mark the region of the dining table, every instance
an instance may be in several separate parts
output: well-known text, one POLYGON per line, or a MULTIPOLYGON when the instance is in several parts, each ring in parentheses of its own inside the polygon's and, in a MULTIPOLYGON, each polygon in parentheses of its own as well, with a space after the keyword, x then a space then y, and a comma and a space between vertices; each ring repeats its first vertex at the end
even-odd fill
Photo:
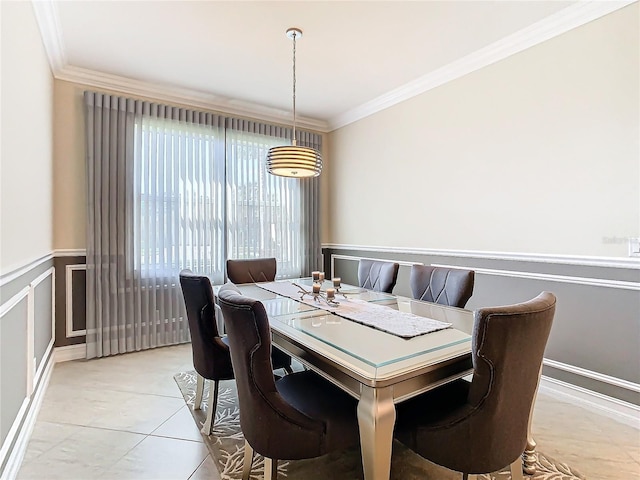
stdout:
POLYGON ((300 278, 261 283, 237 285, 242 294, 261 301, 268 315, 273 345, 291 355, 307 368, 314 371, 358 400, 357 412, 363 468, 365 480, 388 480, 390 476, 393 436, 396 413, 395 405, 435 388, 471 374, 473 370, 471 353, 474 316, 472 311, 361 288, 341 283, 338 288, 329 280, 318 283, 310 278, 300 278), (406 324, 416 327, 407 329, 406 324))

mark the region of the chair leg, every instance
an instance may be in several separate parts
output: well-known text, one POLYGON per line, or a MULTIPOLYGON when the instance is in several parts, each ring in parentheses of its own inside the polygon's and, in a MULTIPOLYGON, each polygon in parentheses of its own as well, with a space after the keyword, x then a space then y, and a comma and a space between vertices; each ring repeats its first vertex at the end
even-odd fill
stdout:
POLYGON ((242 480, 249 480, 252 465, 253 457, 253 453, 254 453, 253 449, 245 439, 244 453, 244 457, 242 475, 242 480))
POLYGON ((264 480, 277 480, 277 466, 278 460, 265 457, 264 470, 264 480))
POLYGON ((511 476, 512 480, 524 480, 523 473, 523 463, 522 458, 520 455, 510 466, 511 476))
POLYGON ((288 374, 292 374, 293 372, 293 370, 291 366, 287 366, 282 368, 284 368, 284 369, 287 373, 288 374))
POLYGON ((213 381, 214 385, 214 391, 209 393, 209 402, 207 415, 206 420, 201 431, 207 436, 211 435, 211 432, 214 421, 216 411, 217 407, 217 401, 219 386, 219 381, 215 380, 217 381, 213 381))
POLYGON ((194 410, 200 410, 203 396, 205 378, 200 375, 196 374, 197 378, 196 393, 194 401, 194 410))

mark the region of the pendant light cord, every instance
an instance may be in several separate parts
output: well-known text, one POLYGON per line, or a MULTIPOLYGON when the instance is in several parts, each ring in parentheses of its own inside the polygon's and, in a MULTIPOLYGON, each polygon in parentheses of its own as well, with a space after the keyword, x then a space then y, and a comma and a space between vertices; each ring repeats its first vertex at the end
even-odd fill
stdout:
POLYGON ((296 40, 297 34, 294 32, 292 36, 293 38, 293 134, 292 145, 295 146, 297 145, 296 138, 296 40))

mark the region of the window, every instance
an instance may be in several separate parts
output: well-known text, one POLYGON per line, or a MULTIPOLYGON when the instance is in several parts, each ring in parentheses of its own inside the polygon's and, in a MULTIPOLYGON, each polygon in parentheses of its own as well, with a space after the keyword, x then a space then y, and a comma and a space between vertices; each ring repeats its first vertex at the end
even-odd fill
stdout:
POLYGON ((266 171, 265 160, 269 147, 288 143, 287 139, 235 130, 164 119, 142 117, 136 120, 134 131, 134 193, 136 200, 134 222, 136 241, 135 269, 145 278, 174 278, 183 267, 209 275, 215 283, 222 283, 225 258, 277 257, 279 277, 297 277, 303 275, 303 256, 306 236, 302 230, 301 189, 299 180, 271 176, 266 171))

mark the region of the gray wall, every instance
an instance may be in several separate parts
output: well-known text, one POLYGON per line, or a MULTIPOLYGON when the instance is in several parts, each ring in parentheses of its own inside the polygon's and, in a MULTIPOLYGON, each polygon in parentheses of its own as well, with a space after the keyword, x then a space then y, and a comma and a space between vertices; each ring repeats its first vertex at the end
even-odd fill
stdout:
POLYGON ((44 373, 52 358, 53 346, 53 259, 47 259, 21 271, 18 276, 10 274, 0 278, 0 311, 4 312, 0 320, 0 403, 2 407, 0 415, 0 444, 9 447, 6 457, 0 459, 0 471, 4 470, 14 448, 18 435, 31 411, 35 397, 43 387, 44 373), (13 426, 18 428, 10 435, 13 426), (31 302, 34 309, 28 308, 31 302))
MULTIPOLYGON (((325 248, 323 252, 326 272, 330 272, 333 260, 334 275, 342 277, 345 283, 357 283, 357 265, 359 257, 385 259, 403 262, 459 266, 476 270, 474 293, 466 307, 470 309, 521 302, 532 298, 544 290, 553 292, 558 298, 556 316, 545 354, 544 375, 640 406, 640 395, 636 390, 640 384, 640 264, 620 261, 618 266, 601 266, 483 258, 457 257, 453 255, 441 255, 325 248)), ((410 265, 401 265, 394 294, 412 296, 409 284, 410 265)))

